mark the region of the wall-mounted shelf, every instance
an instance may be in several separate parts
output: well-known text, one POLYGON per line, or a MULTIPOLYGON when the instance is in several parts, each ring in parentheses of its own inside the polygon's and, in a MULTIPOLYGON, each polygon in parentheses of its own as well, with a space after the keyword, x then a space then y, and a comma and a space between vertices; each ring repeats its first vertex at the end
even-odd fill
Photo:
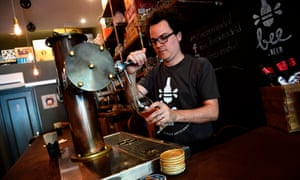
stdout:
POLYGON ((152 4, 153 8, 158 4, 158 0, 147 1, 139 0, 140 1, 134 0, 127 0, 129 1, 121 0, 109 0, 107 5, 104 9, 103 18, 109 18, 114 19, 114 16, 117 11, 121 12, 126 18, 126 26, 121 26, 121 27, 117 24, 114 25, 114 31, 109 36, 105 38, 105 44, 111 53, 114 59, 120 59, 120 53, 114 51, 118 51, 118 41, 122 46, 122 56, 125 56, 129 50, 134 50, 142 48, 141 38, 144 41, 144 32, 138 29, 145 29, 140 27, 145 24, 140 17, 141 16, 138 11, 143 12, 141 9, 145 10, 150 8, 152 4), (145 4, 145 8, 141 7, 145 4), (110 7, 110 2, 111 4, 112 7, 110 7))
POLYGON ((104 6, 104 11, 102 17, 112 17, 111 8, 110 10, 109 1, 110 1, 112 5, 112 9, 114 13, 118 11, 121 12, 125 12, 125 8, 123 0, 109 0, 106 6, 105 8, 104 6))

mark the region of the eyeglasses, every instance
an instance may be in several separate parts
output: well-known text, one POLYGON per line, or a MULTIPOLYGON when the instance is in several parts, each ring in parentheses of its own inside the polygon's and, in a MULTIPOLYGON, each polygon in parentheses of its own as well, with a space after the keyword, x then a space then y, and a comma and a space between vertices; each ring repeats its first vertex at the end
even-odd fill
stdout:
POLYGON ((158 41, 160 44, 164 44, 168 42, 168 38, 175 33, 173 32, 172 32, 168 34, 163 34, 161 35, 157 38, 151 38, 151 42, 152 44, 156 44, 158 41))

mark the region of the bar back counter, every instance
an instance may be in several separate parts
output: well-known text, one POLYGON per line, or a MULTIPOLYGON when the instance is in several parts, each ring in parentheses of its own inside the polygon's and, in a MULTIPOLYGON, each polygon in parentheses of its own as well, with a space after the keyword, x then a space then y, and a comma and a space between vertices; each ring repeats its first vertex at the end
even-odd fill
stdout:
MULTIPOLYGON (((186 170, 179 175, 167 176, 167 180, 198 179, 273 179, 300 179, 300 132, 288 133, 275 129, 271 127, 263 126, 250 131, 232 139, 193 154, 186 161, 186 170)), ((5 176, 3 180, 22 179, 49 179, 53 180, 60 179, 66 179, 61 176, 59 165, 59 159, 54 159, 50 160, 46 150, 43 146, 44 143, 42 138, 38 137, 8 172, 5 176)), ((69 129, 64 129, 62 137, 69 140, 65 143, 60 144, 61 148, 73 146, 69 129)), ((87 172, 82 171, 79 175, 73 179, 99 179, 99 177, 92 176, 87 172)), ((162 173, 158 171, 157 173, 162 173)))

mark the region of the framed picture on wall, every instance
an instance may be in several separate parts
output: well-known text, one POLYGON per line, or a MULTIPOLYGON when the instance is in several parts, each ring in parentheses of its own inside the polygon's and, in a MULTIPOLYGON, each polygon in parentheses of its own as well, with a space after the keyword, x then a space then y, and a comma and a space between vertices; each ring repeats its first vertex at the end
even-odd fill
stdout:
POLYGON ((28 58, 31 52, 31 55, 35 54, 33 53, 33 49, 30 45, 29 47, 17 47, 15 48, 15 52, 16 58, 28 58))
POLYGON ((36 60, 37 62, 42 61, 49 61, 54 60, 54 55, 52 50, 53 49, 47 46, 46 45, 46 39, 37 39, 39 40, 34 40, 32 41, 35 54, 36 60))
POLYGON ((45 109, 49 109, 58 107, 58 105, 56 97, 57 97, 56 94, 49 94, 41 96, 41 98, 44 110, 45 109))
POLYGON ((4 60, 15 59, 16 59, 16 54, 14 49, 4 49, 6 50, 1 50, 2 57, 4 60))

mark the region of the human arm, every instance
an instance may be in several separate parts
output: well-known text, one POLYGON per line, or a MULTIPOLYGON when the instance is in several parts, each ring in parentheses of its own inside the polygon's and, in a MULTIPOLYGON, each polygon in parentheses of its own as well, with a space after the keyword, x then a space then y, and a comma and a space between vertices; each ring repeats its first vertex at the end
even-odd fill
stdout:
POLYGON ((146 120, 149 123, 153 123, 157 125, 163 125, 169 123, 176 122, 180 122, 203 123, 217 120, 217 119, 219 115, 219 107, 218 100, 217 98, 215 99, 210 99, 203 101, 203 106, 197 108, 180 110, 174 110, 169 108, 165 103, 159 102, 158 101, 153 103, 150 107, 151 108, 158 108, 158 110, 151 114, 146 120))
POLYGON ((146 95, 148 91, 142 86, 136 83, 136 72, 139 70, 139 68, 140 70, 147 60, 146 55, 146 49, 144 48, 141 50, 135 51, 130 53, 127 58, 126 61, 131 61, 130 64, 131 65, 126 66, 126 71, 128 74, 128 78, 130 79, 125 79, 125 92, 128 103, 129 103, 134 107, 136 107, 136 98, 142 97, 142 96, 146 95))

